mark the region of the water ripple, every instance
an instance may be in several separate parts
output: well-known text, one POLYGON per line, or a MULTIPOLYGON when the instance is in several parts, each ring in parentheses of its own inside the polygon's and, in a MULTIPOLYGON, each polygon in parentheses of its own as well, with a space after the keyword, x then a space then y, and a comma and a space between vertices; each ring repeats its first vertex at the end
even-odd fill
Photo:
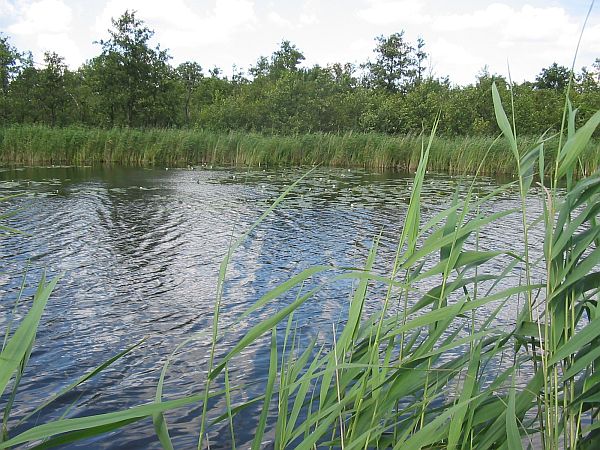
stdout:
MULTIPOLYGON (((48 306, 15 408, 16 417, 111 356, 145 337, 142 347, 62 400, 55 411, 44 411, 35 420, 41 423, 68 411, 68 416, 110 411, 151 401, 163 362, 184 338, 210 327, 219 265, 233 239, 241 235, 283 190, 303 174, 304 170, 206 170, 202 171, 59 167, 7 169, 0 172, 2 194, 25 194, 10 201, 9 209, 23 208, 9 223, 30 235, 5 237, 0 248, 0 283, 2 311, 0 329, 7 323, 26 268, 25 295, 32 295, 43 270, 50 276, 62 273, 62 278, 48 306)), ((242 321, 238 317, 255 300, 281 282, 311 265, 324 264, 339 267, 362 267, 374 238, 381 235, 378 270, 389 270, 410 198, 411 177, 354 170, 319 169, 309 176, 245 241, 230 263, 222 308, 222 324, 232 326, 220 344, 220 356, 250 327, 294 299, 296 290, 242 321)), ((295 314, 297 330, 302 336, 328 338, 332 323, 343 321, 350 299, 351 281, 324 288, 295 314)), ((210 341, 206 334, 180 352, 169 374, 165 393, 168 399, 200 391, 205 374, 210 341)), ((247 398, 266 381, 269 346, 267 337, 235 358, 230 378, 249 384, 247 398)), ((148 421, 70 448, 161 448, 148 421)), ((423 215, 430 217, 448 204, 456 191, 464 195, 471 181, 443 175, 430 175, 423 186, 423 215)), ((478 238, 479 249, 515 249, 519 243, 520 214, 514 213, 478 238)), ((177 448, 195 447, 199 409, 195 405, 167 414, 177 448)), ((211 430, 211 448, 226 448, 228 428, 211 430)), ((497 188, 495 180, 484 178, 475 183, 474 194, 482 196, 497 188)), ((515 194, 510 192, 493 204, 493 210, 516 207, 515 194)), ((236 423, 241 441, 252 439, 252 423, 236 423)), ((533 196, 527 207, 541 212, 541 203, 533 196)), ((26 311, 27 302, 15 312, 18 320, 26 311)), ((515 312, 509 310, 500 320, 511 321, 515 312)), ((367 314, 379 307, 376 301, 366 306, 367 314)), ((533 229, 533 239, 542 239, 541 230, 533 229)), ((493 273, 498 268, 492 264, 485 269, 493 273)))

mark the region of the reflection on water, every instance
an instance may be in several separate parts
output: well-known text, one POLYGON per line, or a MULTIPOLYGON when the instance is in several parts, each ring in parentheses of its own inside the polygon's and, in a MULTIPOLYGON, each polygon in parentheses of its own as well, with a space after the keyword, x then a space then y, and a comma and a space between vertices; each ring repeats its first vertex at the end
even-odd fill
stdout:
MULTIPOLYGON (((68 416, 105 412, 152 401, 161 367, 169 353, 188 335, 208 329, 211 323, 218 267, 232 239, 243 233, 284 189, 304 173, 303 169, 275 170, 186 170, 52 167, 42 168, 3 169, 0 173, 2 196, 18 193, 24 194, 3 204, 5 209, 22 208, 9 224, 30 235, 4 237, 0 247, 1 331, 5 328, 27 267, 26 294, 32 294, 44 269, 51 275, 62 273, 61 280, 48 305, 14 411, 17 417, 127 346, 146 338, 140 349, 60 401, 59 407, 35 417, 38 424, 67 412, 68 416)), ((310 266, 320 264, 342 267, 362 267, 374 237, 381 234, 380 269, 385 272, 393 255, 410 196, 411 176, 389 173, 371 173, 359 170, 319 169, 310 174, 286 200, 249 237, 234 256, 229 269, 222 310, 222 324, 233 326, 221 340, 219 349, 226 349, 248 328, 294 298, 278 299, 241 323, 237 318, 253 301, 280 282, 310 266)), ((343 320, 351 291, 350 281, 328 286, 295 314, 299 337, 325 337, 331 332, 331 323, 343 320)), ((200 391, 204 379, 209 346, 209 336, 202 336, 177 357, 168 378, 165 392, 167 399, 200 391)), ((268 344, 266 340, 242 353, 231 368, 232 381, 245 383, 241 398, 248 399, 265 379, 268 366, 268 344)), ((75 448, 160 448, 148 420, 108 436, 71 446, 75 448)), ((429 217, 447 205, 456 189, 464 193, 472 180, 432 174, 425 181, 422 199, 424 216, 429 217)), ((195 447, 199 426, 197 405, 167 414, 176 448, 195 447)), ((513 215, 477 238, 481 249, 516 248, 521 216, 513 215)), ((249 440, 256 423, 250 413, 234 419, 238 441, 249 440)), ((227 448, 229 436, 227 427, 211 430, 211 448, 227 448)), ((483 178, 476 181, 474 194, 481 197, 499 186, 495 180, 483 178)), ((494 209, 501 210, 517 206, 513 194, 504 194, 495 201, 494 209)), ((515 310, 504 311, 500 319, 510 321, 514 316, 515 310)), ((538 208, 537 200, 531 199, 531 207, 538 208)))

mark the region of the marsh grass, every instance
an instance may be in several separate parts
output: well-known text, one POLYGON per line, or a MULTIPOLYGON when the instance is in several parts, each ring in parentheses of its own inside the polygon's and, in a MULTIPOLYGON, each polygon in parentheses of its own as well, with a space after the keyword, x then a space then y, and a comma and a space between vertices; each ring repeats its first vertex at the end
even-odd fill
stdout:
MULTIPOLYGON (((363 268, 315 266, 294 275, 259 298, 234 323, 241 323, 282 297, 294 298, 263 320, 255 320, 238 342, 223 355, 216 348, 234 324, 221 324, 220 311, 224 302, 229 262, 237 248, 286 197, 302 179, 284 191, 251 228, 234 241, 220 267, 212 326, 200 335, 212 339, 207 372, 197 395, 166 401, 162 393, 179 350, 194 343, 198 335, 191 336, 176 348, 163 367, 153 403, 121 411, 86 417, 63 419, 33 427, 13 436, 6 425, 0 449, 27 443, 42 443, 41 448, 86 438, 152 416, 158 438, 165 449, 174 448, 163 411, 194 403, 203 409, 197 424, 199 449, 208 447, 207 434, 211 427, 223 425, 230 429, 232 449, 236 446, 235 416, 260 408, 251 448, 260 448, 267 439, 275 448, 414 449, 428 448, 471 449, 541 447, 546 448, 599 448, 600 372, 600 317, 598 313, 600 282, 600 172, 589 173, 584 159, 592 134, 600 123, 600 111, 577 130, 574 110, 567 103, 564 132, 549 139, 519 141, 494 85, 492 95, 503 144, 490 140, 461 148, 462 166, 481 174, 491 163, 512 164, 517 180, 478 199, 471 185, 462 199, 455 195, 448 207, 432 217, 423 217, 420 198, 422 185, 432 161, 450 161, 435 137, 436 123, 429 139, 360 135, 282 138, 184 131, 86 130, 56 130, 20 127, 3 136, 3 148, 16 157, 48 148, 46 156, 56 153, 80 162, 100 154, 133 162, 158 161, 176 151, 186 163, 203 147, 213 162, 249 163, 263 160, 290 163, 289 156, 300 152, 303 163, 316 156, 315 147, 332 163, 379 157, 377 165, 393 159, 397 149, 405 149, 415 172, 408 209, 393 259, 384 271, 378 270, 379 238, 374 238, 363 268), (306 340, 295 331, 293 314, 330 284, 352 279, 353 288, 344 321, 333 325, 331 341, 306 340), (228 372, 243 352, 269 336, 269 367, 262 395, 247 400, 228 372), (479 232, 518 212, 522 218, 523 247, 482 250, 477 246, 479 232), (517 184, 522 206, 517 210, 497 210, 496 198, 517 184), (537 178, 543 213, 532 213, 524 202, 537 178), (499 312, 520 305, 509 328, 496 326, 499 312), (209 399, 222 398, 226 411, 209 421, 209 399), (539 224, 545 231, 543 242, 531 242, 530 231, 539 224), (503 261, 504 269, 494 273, 484 270, 489 261, 503 261), (528 247, 537 246, 544 257, 533 259, 528 247), (535 267, 546 275, 535 281, 531 274, 535 267), (27 151, 6 150, 17 144, 30 146, 27 151), (52 136, 56 141, 46 148, 39 144, 52 136), (539 174, 551 174, 549 183, 539 174)), ((29 313, 7 337, 0 359, 0 395, 12 384, 15 393, 34 341, 37 324, 56 281, 42 281, 29 313)))
MULTIPOLYGON (((599 378, 595 369, 600 356, 600 320, 596 314, 600 275, 600 229, 596 222, 600 209, 600 176, 598 172, 574 182, 578 165, 592 134, 600 122, 600 112, 575 131, 575 110, 567 109, 565 139, 560 139, 550 187, 540 184, 545 211, 539 216, 532 216, 525 202, 537 173, 546 173, 546 141, 542 140, 523 152, 494 85, 493 96, 497 121, 516 168, 521 204, 523 248, 481 251, 472 243, 482 228, 496 224, 515 210, 481 213, 508 185, 479 200, 469 190, 464 199, 455 198, 448 208, 425 222, 421 216, 420 195, 434 141, 433 136, 422 146, 411 192, 411 200, 392 266, 387 274, 374 272, 379 240, 374 240, 364 267, 333 276, 326 283, 351 278, 356 283, 344 325, 321 349, 313 342, 280 353, 272 339, 269 371, 261 417, 252 447, 263 441, 268 404, 277 403, 277 415, 272 420, 275 448, 339 447, 344 448, 520 448, 540 444, 545 448, 595 448, 600 443, 597 418, 599 378), (532 261, 529 251, 529 232, 539 222, 546 230, 541 259, 532 261), (501 309, 520 304, 511 329, 497 328, 495 319, 501 309), (504 270, 492 275, 480 269, 499 256, 509 257, 504 270), (537 282, 532 281, 532 267, 543 267, 547 276, 537 282), (384 299, 374 295, 373 282, 386 288, 384 299), (367 302, 376 302, 380 308, 369 316, 365 314, 367 302), (559 195, 558 185, 566 182, 567 192, 559 195), (510 276, 524 269, 524 276, 510 276), (424 293, 417 286, 429 285, 424 293)), ((222 377, 224 368, 243 350, 285 322, 302 304, 311 300, 324 284, 308 287, 315 272, 327 271, 326 266, 303 271, 256 302, 251 311, 286 293, 296 292, 296 300, 269 318, 254 325, 220 363, 209 365, 209 381, 222 377)), ((255 403, 254 399, 236 404, 236 415, 255 403)), ((490 144, 476 171, 481 170, 494 147, 490 144)), ((199 448, 204 446, 205 418, 203 414, 199 448)), ((220 285, 226 282, 226 266, 221 270, 220 285)), ((216 314, 213 335, 217 339, 218 318, 216 314)), ((291 338, 289 321, 284 340, 291 338)))
MULTIPOLYGON (((17 164, 91 164, 112 163, 130 165, 148 165, 161 164, 171 166, 207 164, 227 166, 303 166, 320 165, 377 169, 415 170, 420 160, 422 139, 419 135, 398 136, 370 133, 327 134, 320 133, 291 136, 271 136, 242 132, 220 133, 206 130, 132 129, 51 128, 37 125, 19 125, 0 129, 0 162, 17 164)), ((491 147, 494 137, 435 137, 431 144, 427 170, 457 174, 474 174, 478 169, 480 174, 516 174, 516 164, 505 140, 491 147)), ((578 172, 590 174, 600 166, 600 146, 591 143, 586 146, 578 172)), ((545 146, 546 167, 553 166, 558 140, 551 140, 545 146)), ((519 148, 532 148, 538 138, 519 138, 519 148)))
MULTIPOLYGON (((211 384, 226 375, 226 369, 244 350, 271 334, 270 363, 264 394, 247 402, 229 394, 227 403, 235 405, 215 422, 228 420, 235 446, 232 417, 255 405, 257 400, 263 404, 252 447, 258 448, 270 423, 269 441, 277 448, 481 448, 596 448, 600 443, 597 416, 600 386, 596 368, 600 355, 600 318, 596 315, 600 276, 600 229, 596 222, 600 209, 600 176, 598 172, 575 182, 574 175, 590 136, 600 122, 600 111, 578 130, 574 130, 575 112, 569 107, 567 124, 550 185, 540 184, 544 213, 534 216, 525 206, 535 176, 546 172, 545 149, 547 142, 542 140, 523 152, 494 86, 493 96, 498 123, 518 172, 517 183, 521 200, 521 209, 483 213, 511 184, 478 199, 470 188, 463 200, 455 196, 448 208, 426 221, 421 214, 420 196, 434 137, 422 145, 411 193, 411 201, 389 273, 374 272, 379 240, 375 238, 363 269, 346 269, 323 266, 304 270, 265 295, 242 315, 241 320, 283 295, 293 293, 296 300, 257 324, 218 362, 211 357, 205 399, 211 391, 211 384), (292 314, 327 284, 350 278, 356 283, 344 323, 333 333, 331 342, 302 341, 291 330, 292 314), (478 232, 517 211, 522 217, 523 248, 480 251, 476 245, 478 232), (528 249, 530 229, 540 223, 545 227, 545 241, 533 244, 542 247, 543 259, 532 260, 528 249), (513 309, 520 304, 511 327, 496 327, 496 317, 505 308, 513 309), (502 256, 508 261, 500 273, 484 273, 485 264, 502 256), (276 328, 285 328, 284 340, 295 344, 277 347, 276 328), (533 267, 544 269, 546 276, 534 283, 531 273, 533 267), (334 273, 323 283, 310 283, 316 274, 334 273), (379 305, 375 313, 365 314, 367 303, 379 305), (386 294, 381 298, 373 284, 384 285, 386 294), (269 418, 270 405, 278 411, 269 418), (557 190, 562 182, 567 192, 557 190)), ((219 329, 219 296, 212 331, 215 344, 228 327, 219 329)), ((206 408, 201 419, 198 448, 205 447, 206 408)), ((218 293, 226 282, 229 253, 221 268, 218 293)))

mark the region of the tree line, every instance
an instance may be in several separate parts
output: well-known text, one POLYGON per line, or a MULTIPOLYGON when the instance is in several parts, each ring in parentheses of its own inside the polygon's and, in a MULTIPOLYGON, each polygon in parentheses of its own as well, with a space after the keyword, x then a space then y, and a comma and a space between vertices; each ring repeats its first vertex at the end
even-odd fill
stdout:
MULTIPOLYGON (((217 131, 240 130, 278 134, 292 134, 312 132, 380 132, 394 134, 418 133, 433 122, 439 111, 442 115, 440 133, 451 136, 466 135, 491 135, 497 133, 490 94, 491 83, 496 82, 506 102, 512 87, 516 119, 521 134, 539 134, 560 126, 565 93, 572 75, 568 69, 555 63, 541 70, 535 80, 509 84, 505 78, 482 68, 474 83, 464 86, 455 85, 446 77, 436 77, 427 71, 427 54, 424 40, 420 38, 413 44, 401 32, 375 38, 374 59, 362 64, 337 63, 326 66, 303 67, 304 54, 293 43, 284 40, 269 57, 263 56, 245 72, 235 68, 233 76, 227 77, 216 67, 206 72, 198 62, 189 61, 175 66, 171 65, 169 52, 159 46, 152 47, 150 41, 154 34, 132 10, 126 12, 114 20, 107 39, 98 41, 101 52, 76 70, 70 70, 61 56, 54 52, 45 52, 43 65, 36 67, 30 52, 21 52, 13 46, 7 36, 0 36, 0 125, 39 123, 54 126, 80 125, 98 127, 195 127, 217 131)), ((582 68, 572 76, 571 100, 579 110, 579 120, 584 120, 600 108, 600 57, 590 69, 582 68)))

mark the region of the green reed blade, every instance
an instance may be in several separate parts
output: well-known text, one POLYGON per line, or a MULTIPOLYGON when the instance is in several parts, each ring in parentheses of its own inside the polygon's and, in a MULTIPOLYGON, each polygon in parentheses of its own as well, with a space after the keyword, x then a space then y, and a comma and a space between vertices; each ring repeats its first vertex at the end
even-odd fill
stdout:
POLYGON ((522 445, 519 430, 517 425, 517 421, 515 409, 515 388, 513 384, 509 393, 508 402, 506 416, 506 423, 507 443, 508 449, 515 450, 523 449, 522 445))
POLYGON ((559 164, 558 169, 558 177, 564 176, 567 172, 571 171, 575 163, 581 155, 595 130, 600 124, 600 111, 597 111, 586 123, 575 132, 573 136, 568 139, 565 143, 559 154, 558 159, 559 164))
POLYGON ((133 418, 131 419, 91 428, 90 429, 80 430, 69 432, 44 440, 43 443, 32 447, 33 450, 42 450, 59 447, 74 442, 90 438, 94 436, 103 434, 123 428, 144 418, 133 418))
POLYGON ((252 450, 257 450, 261 448, 270 406, 273 394, 273 390, 277 376, 278 355, 276 334, 277 332, 275 326, 272 330, 270 352, 270 362, 267 383, 265 393, 263 407, 259 419, 259 421, 252 444, 252 450))
POLYGON ((149 417, 156 413, 185 406, 202 400, 203 395, 194 395, 179 399, 158 403, 152 403, 135 407, 122 411, 101 414, 77 418, 62 419, 33 427, 4 442, 0 443, 0 449, 8 448, 16 445, 47 438, 58 434, 76 431, 87 431, 81 434, 81 438, 97 435, 102 427, 137 419, 149 417))
POLYGON ((34 296, 33 305, 0 354, 0 396, 3 393, 10 379, 21 363, 28 350, 34 341, 38 326, 48 300, 60 277, 56 277, 46 284, 44 277, 40 283, 40 287, 34 296))
POLYGON ((501 130, 509 144, 515 160, 519 161, 519 155, 517 147, 517 143, 512 129, 503 107, 498 90, 494 81, 492 85, 492 95, 494 107, 494 110, 497 122, 501 130))
POLYGON ((60 391, 53 395, 35 408, 35 409, 19 419, 18 425, 22 423, 58 399, 95 376, 99 374, 110 366, 124 357, 140 346, 145 340, 144 338, 137 343, 129 347, 96 367, 95 368, 79 378, 74 382, 63 388, 60 391))

